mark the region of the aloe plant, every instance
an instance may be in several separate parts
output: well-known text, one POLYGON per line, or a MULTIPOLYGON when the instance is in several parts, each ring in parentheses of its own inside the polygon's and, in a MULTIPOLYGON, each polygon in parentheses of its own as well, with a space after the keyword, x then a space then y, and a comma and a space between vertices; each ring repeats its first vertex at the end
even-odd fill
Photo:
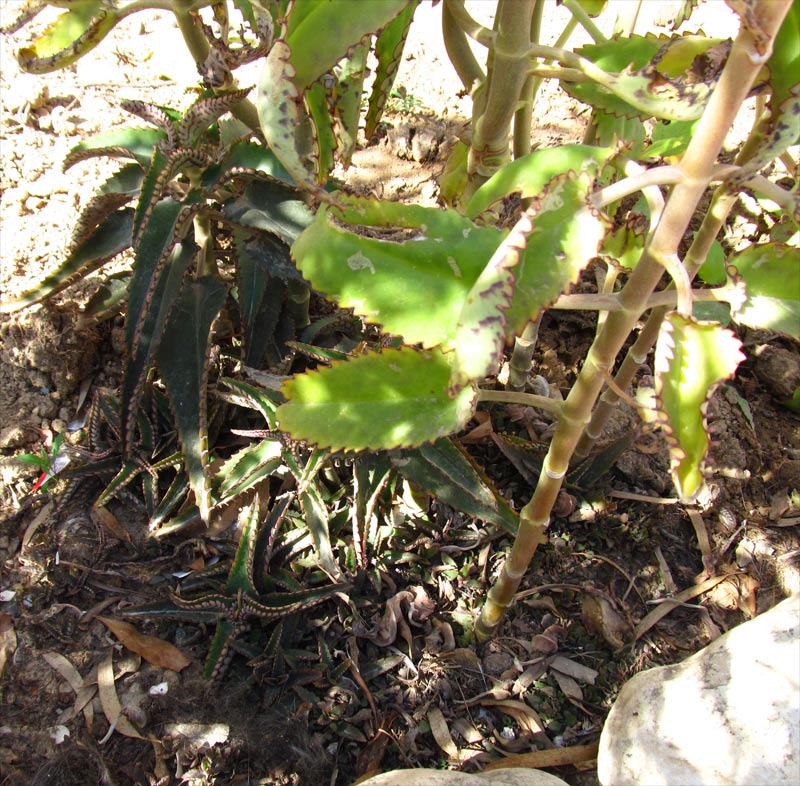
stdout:
MULTIPOLYGON (((108 276, 86 306, 83 319, 99 319, 124 309, 126 352, 115 447, 122 473, 100 499, 126 485, 144 461, 152 474, 151 457, 141 458, 140 404, 154 378, 167 392, 180 442, 180 457, 196 504, 192 508, 204 521, 227 499, 216 492, 226 483, 212 471, 208 408, 211 343, 219 343, 224 357, 237 358, 249 366, 278 366, 288 352, 287 342, 309 324, 309 287, 291 263, 288 247, 314 216, 309 205, 318 195, 300 192, 298 185, 325 186, 336 159, 348 162, 355 145, 368 54, 373 51, 380 66, 368 102, 368 123, 375 127, 388 95, 416 2, 396 1, 373 5, 369 13, 333 14, 327 4, 196 0, 32 0, 5 32, 19 32, 47 5, 65 9, 60 18, 17 54, 22 69, 42 74, 68 66, 91 51, 124 17, 150 8, 173 12, 189 56, 194 59, 204 83, 200 97, 184 111, 140 101, 121 101, 121 107, 149 125, 145 128, 122 128, 79 143, 65 158, 65 169, 97 155, 129 161, 101 186, 76 223, 72 249, 58 269, 21 297, 0 303, 0 313, 14 311, 48 298, 132 247, 135 256, 130 274, 108 276), (283 112, 295 110, 292 96, 302 95, 309 126, 292 128, 294 150, 302 140, 324 140, 321 147, 299 153, 303 163, 278 152, 285 149, 283 112), (252 88, 238 86, 233 72, 256 59, 264 62, 261 93, 277 88, 274 105, 259 101, 259 112, 248 97, 252 88), (213 338, 220 317, 238 327, 233 341, 213 338), (282 54, 289 47, 295 66, 284 74, 282 54), (206 6, 213 9, 213 25, 207 24, 198 12, 206 6)), ((164 521, 161 514, 150 521, 154 529, 164 521)))

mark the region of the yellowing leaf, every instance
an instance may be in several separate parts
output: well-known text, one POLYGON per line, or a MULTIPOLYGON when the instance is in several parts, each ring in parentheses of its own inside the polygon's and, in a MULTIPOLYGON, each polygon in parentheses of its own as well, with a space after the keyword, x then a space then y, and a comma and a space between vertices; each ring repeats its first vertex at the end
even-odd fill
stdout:
POLYGON ((190 664, 190 660, 175 646, 156 637, 142 634, 131 624, 108 617, 98 616, 97 618, 115 635, 126 648, 139 655, 154 666, 165 668, 178 672, 190 664))
POLYGON ((733 375, 738 365, 745 358, 740 351, 741 344, 732 332, 714 323, 700 322, 673 312, 666 317, 657 343, 655 360, 656 392, 659 409, 666 425, 670 450, 672 479, 682 500, 691 499, 701 489, 706 472, 705 458, 710 444, 706 418, 707 403, 717 384, 733 375))

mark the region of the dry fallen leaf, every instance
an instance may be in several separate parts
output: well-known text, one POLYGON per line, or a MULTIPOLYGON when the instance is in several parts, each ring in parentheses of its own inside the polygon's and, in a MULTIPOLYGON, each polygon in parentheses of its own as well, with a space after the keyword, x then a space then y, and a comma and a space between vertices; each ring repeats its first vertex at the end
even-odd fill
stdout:
POLYGON ((159 638, 141 634, 133 625, 116 619, 100 616, 96 617, 113 633, 126 648, 139 655, 154 666, 165 668, 178 672, 185 668, 191 662, 177 647, 159 638))
POLYGON ((13 623, 13 619, 9 613, 0 613, 0 678, 2 676, 8 657, 13 655, 16 649, 17 643, 17 639, 15 629, 13 623))
POLYGON ((122 705, 116 692, 114 681, 113 657, 110 651, 107 656, 98 667, 98 688, 101 706, 110 725, 107 734, 100 742, 102 744, 110 738, 114 731, 117 731, 125 736, 137 739, 146 739, 135 728, 130 721, 123 713, 122 705))
POLYGON ((130 534, 122 525, 113 513, 104 507, 94 507, 91 511, 91 516, 93 521, 104 529, 114 538, 122 542, 131 542, 131 538, 130 534))

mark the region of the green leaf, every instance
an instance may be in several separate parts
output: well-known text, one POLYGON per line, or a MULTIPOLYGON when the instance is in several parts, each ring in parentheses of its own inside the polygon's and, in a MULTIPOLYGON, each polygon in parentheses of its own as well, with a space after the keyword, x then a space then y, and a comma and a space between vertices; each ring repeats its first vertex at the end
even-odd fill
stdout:
MULTIPOLYGON (((265 176, 281 181, 288 186, 292 186, 291 176, 279 161, 274 152, 264 145, 249 141, 238 141, 230 145, 220 162, 207 168, 204 172, 202 178, 202 184, 205 189, 210 190, 220 181, 243 174, 252 173, 253 176, 265 176)), ((297 191, 292 187, 289 191, 297 197, 297 191)))
POLYGON ((280 274, 285 269, 289 275, 299 276, 291 260, 288 247, 278 237, 261 232, 251 236, 241 230, 234 230, 234 241, 237 253, 238 301, 243 331, 244 361, 247 366, 257 366, 263 357, 268 344, 275 341, 275 331, 282 313, 282 307, 286 293, 285 277, 280 274))
POLYGON ((732 315, 736 322, 752 327, 781 331, 800 340, 800 265, 798 261, 798 249, 785 245, 769 243, 751 246, 729 260, 734 271, 745 280, 747 297, 741 308, 732 315))
POLYGON ((674 121, 670 122, 662 121, 655 124, 651 137, 652 141, 645 151, 644 156, 649 158, 677 156, 685 151, 694 135, 698 121, 674 121))
POLYGON ((72 251, 58 269, 47 276, 34 288, 13 300, 0 303, 0 313, 9 313, 26 307, 58 292, 95 270, 130 246, 133 223, 133 211, 128 208, 112 214, 97 227, 91 235, 72 251))
POLYGON ((227 460, 219 470, 214 479, 215 506, 224 505, 251 489, 271 475, 283 465, 282 454, 283 446, 276 440, 263 439, 241 449, 227 460))
POLYGON ((211 501, 210 486, 208 478, 208 451, 206 382, 208 373, 207 354, 211 326, 221 310, 226 294, 226 288, 222 282, 211 276, 204 276, 184 286, 170 316, 156 353, 156 362, 169 395, 182 447, 182 451, 189 480, 203 521, 207 523, 211 501))
POLYGON ((382 324, 388 332, 404 336, 408 343, 419 342, 426 346, 447 345, 454 339, 456 324, 467 294, 502 238, 502 232, 492 227, 478 227, 454 211, 350 198, 343 200, 345 223, 338 221, 338 210, 326 206, 320 209, 312 225, 302 233, 292 248, 298 267, 316 289, 334 298, 343 308, 350 308, 373 324, 382 324), (350 230, 395 227, 414 231, 405 233, 406 239, 389 241, 350 230))
POLYGON ((597 255, 599 246, 609 226, 609 221, 589 204, 589 193, 593 185, 593 178, 585 172, 571 172, 550 182, 544 194, 528 211, 533 221, 533 226, 520 262, 514 270, 516 281, 511 305, 507 313, 508 335, 519 334, 529 320, 534 319, 542 308, 555 300, 571 283, 575 283, 584 267, 597 255))
POLYGON ((259 506, 259 499, 256 495, 247 512, 241 531, 238 546, 227 579, 224 589, 224 593, 229 596, 235 596, 240 592, 256 595, 258 591, 255 585, 253 577, 255 543, 258 532, 259 506))
POLYGON ((714 241, 710 248, 705 261, 698 271, 699 278, 704 282, 710 285, 722 285, 726 280, 725 252, 718 240, 714 241))
POLYGON ((181 204, 169 199, 156 205, 150 221, 145 225, 133 265, 133 275, 129 287, 125 329, 128 355, 124 369, 120 400, 123 423, 121 434, 123 454, 127 455, 128 447, 133 438, 134 417, 155 349, 163 333, 168 313, 173 304, 188 266, 193 260, 197 250, 193 242, 179 243, 184 208, 181 204))
POLYGON ((465 210, 467 216, 474 219, 491 208, 507 196, 517 193, 524 199, 540 196, 553 178, 569 171, 585 171, 595 175, 607 163, 614 153, 614 149, 578 144, 569 144, 561 146, 537 150, 508 164, 497 172, 474 193, 465 210))
POLYGON ((474 389, 467 387, 451 399, 448 394, 451 369, 446 356, 440 350, 418 351, 409 347, 361 356, 295 377, 284 384, 282 390, 289 402, 278 408, 278 421, 281 428, 296 438, 336 450, 384 449, 422 444, 461 429, 473 413, 476 399, 474 389))
POLYGON ((331 96, 328 89, 319 81, 309 86, 305 93, 305 101, 309 119, 314 129, 314 138, 316 142, 317 167, 324 181, 334 166, 334 154, 337 146, 337 142, 334 130, 334 119, 330 110, 331 96))
POLYGON ((483 471, 462 446, 450 439, 443 438, 417 448, 404 450, 391 457, 392 463, 400 474, 451 506, 471 516, 496 524, 512 534, 516 534, 518 527, 518 516, 494 487, 483 471))
POLYGON ((336 83, 333 89, 333 112, 336 123, 336 136, 340 158, 345 167, 350 165, 357 141, 364 81, 367 72, 366 61, 369 51, 369 46, 364 44, 353 48, 350 54, 335 67, 336 83))
POLYGON ((101 157, 108 156, 134 158, 142 168, 147 168, 150 164, 154 148, 167 137, 161 129, 141 128, 122 128, 96 135, 74 146, 67 155, 63 164, 64 171, 81 161, 94 157, 101 157))
POLYGON ((296 71, 291 62, 291 48, 283 41, 278 40, 274 43, 264 64, 257 92, 256 103, 261 127, 270 147, 296 183, 307 186, 312 191, 318 187, 319 170, 314 141, 310 139, 307 118, 301 111, 302 95, 295 84, 296 71))
POLYGON ((339 60, 345 56, 352 47, 361 43, 364 38, 378 32, 409 5, 409 0, 384 0, 366 3, 361 0, 339 0, 335 3, 308 3, 310 7, 300 23, 289 27, 286 42, 292 52, 291 60, 295 71, 293 82, 299 92, 303 93, 314 82, 334 67, 339 60))
POLYGON ((706 414, 708 401, 716 385, 733 375, 744 357, 740 350, 741 344, 732 332, 713 323, 701 323, 673 312, 665 318, 657 344, 655 358, 656 394, 659 410, 664 421, 670 452, 672 478, 681 499, 690 501, 702 487, 707 470, 705 458, 710 444, 706 414))
POLYGON ((365 136, 370 139, 375 131, 382 115, 401 61, 407 35, 419 0, 411 0, 398 15, 383 28, 377 37, 374 51, 377 62, 372 90, 369 98, 365 124, 365 136))
POLYGON ((67 67, 98 45, 124 14, 111 4, 100 0, 82 0, 72 4, 69 10, 60 15, 32 44, 19 50, 17 57, 21 69, 29 73, 44 74, 67 67))
POLYGON ((614 227, 604 238, 598 253, 602 256, 608 257, 615 263, 630 270, 634 269, 644 248, 645 238, 645 226, 633 216, 630 220, 623 224, 614 227))
POLYGON ((621 117, 632 117, 637 114, 644 118, 655 117, 660 119, 685 121, 694 120, 701 116, 715 84, 715 78, 704 79, 705 75, 691 72, 695 61, 714 47, 723 43, 723 39, 710 38, 700 35, 685 35, 672 38, 634 35, 613 38, 598 44, 589 44, 575 51, 585 60, 578 67, 593 81, 578 83, 561 82, 562 87, 572 96, 593 106, 621 117))
POLYGON ((262 179, 251 182, 240 196, 226 203, 223 209, 225 215, 232 223, 245 227, 262 230, 276 234, 288 245, 294 243, 304 229, 311 225, 314 215, 306 203, 300 199, 296 190, 276 180, 262 179))

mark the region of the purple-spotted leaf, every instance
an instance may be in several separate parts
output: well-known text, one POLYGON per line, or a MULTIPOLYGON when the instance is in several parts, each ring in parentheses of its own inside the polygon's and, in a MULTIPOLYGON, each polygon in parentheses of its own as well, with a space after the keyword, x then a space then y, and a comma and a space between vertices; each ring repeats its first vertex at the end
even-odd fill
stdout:
POLYGON ((306 185, 312 189, 316 189, 319 170, 314 142, 310 135, 309 123, 301 112, 302 104, 301 94, 294 82, 296 73, 291 61, 291 50, 285 42, 280 40, 275 42, 265 62, 258 87, 256 101, 261 127, 270 147, 296 183, 306 185))
POLYGON ((666 429, 670 453, 672 478, 681 499, 691 500, 702 487, 707 470, 706 457, 710 442, 706 413, 708 401, 716 386, 733 375, 744 357, 740 350, 741 344, 732 332, 714 323, 696 321, 673 312, 665 318, 657 344, 655 358, 656 392, 658 407, 666 429))
POLYGON ((387 332, 404 336, 408 343, 422 343, 425 347, 453 344, 457 322, 467 295, 503 237, 503 232, 492 227, 479 227, 454 211, 352 198, 342 198, 342 211, 331 207, 320 208, 314 221, 293 245, 292 252, 300 270, 316 289, 327 294, 371 323, 383 325, 387 332))
POLYGON ((514 270, 515 282, 512 302, 506 314, 508 335, 518 334, 529 320, 534 319, 542 309, 551 303, 571 284, 577 282, 580 272, 598 253, 598 249, 609 226, 609 221, 589 204, 589 193, 595 180, 586 172, 577 173, 570 171, 564 175, 553 179, 548 185, 543 195, 528 209, 533 225, 519 263, 514 270))
POLYGON ((780 331, 800 340, 800 254, 797 248, 774 243, 751 246, 730 260, 730 266, 745 280, 747 296, 739 311, 732 314, 736 322, 752 327, 780 331))
POLYGON ((386 449, 424 444, 461 429, 473 414, 476 396, 472 387, 465 388, 452 398, 448 394, 451 369, 447 356, 438 349, 419 351, 407 347, 360 356, 297 376, 284 383, 282 391, 289 401, 278 408, 279 427, 295 438, 336 450, 386 449))

